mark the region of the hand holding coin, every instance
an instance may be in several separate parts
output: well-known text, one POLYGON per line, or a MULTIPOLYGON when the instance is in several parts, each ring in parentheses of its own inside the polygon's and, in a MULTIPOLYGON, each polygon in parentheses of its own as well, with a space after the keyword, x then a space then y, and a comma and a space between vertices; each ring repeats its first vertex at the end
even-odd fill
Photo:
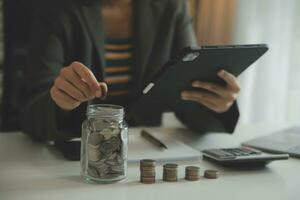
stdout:
POLYGON ((78 107, 82 103, 93 99, 97 97, 98 98, 105 99, 108 90, 106 83, 102 82, 98 82, 96 78, 90 69, 81 63, 77 62, 74 62, 69 66, 62 68, 59 75, 55 80, 50 92, 51 97, 56 104, 61 108, 66 111, 70 111, 78 107))

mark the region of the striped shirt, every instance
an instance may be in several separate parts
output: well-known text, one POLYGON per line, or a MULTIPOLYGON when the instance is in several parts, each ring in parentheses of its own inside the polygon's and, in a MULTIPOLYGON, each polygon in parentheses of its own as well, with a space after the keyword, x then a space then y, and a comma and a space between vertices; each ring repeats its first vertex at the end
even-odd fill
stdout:
POLYGON ((107 38, 105 45, 105 59, 106 65, 105 70, 106 76, 105 81, 108 86, 108 96, 125 96, 130 92, 132 80, 132 73, 131 69, 133 48, 132 41, 131 39, 115 39, 107 38))

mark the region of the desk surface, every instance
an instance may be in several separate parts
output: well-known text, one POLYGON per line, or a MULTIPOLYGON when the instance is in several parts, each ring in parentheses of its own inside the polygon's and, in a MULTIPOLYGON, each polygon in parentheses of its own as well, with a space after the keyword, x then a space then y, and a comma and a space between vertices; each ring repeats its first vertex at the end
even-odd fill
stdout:
MULTIPOLYGON (((281 200, 300 199, 300 178, 299 174, 300 164, 300 159, 290 159, 287 161, 279 161, 271 163, 267 168, 257 171, 234 171, 211 164, 205 161, 201 161, 197 163, 181 163, 179 170, 181 179, 184 175, 184 166, 194 164, 198 165, 202 169, 215 168, 219 169, 222 173, 220 178, 215 180, 202 179, 196 182, 188 182, 182 179, 178 182, 174 183, 166 183, 159 180, 156 184, 146 185, 139 183, 139 167, 135 165, 128 166, 128 178, 124 181, 114 184, 103 185, 87 184, 83 182, 79 174, 80 170, 79 162, 72 162, 64 160, 62 156, 54 149, 50 146, 35 143, 26 136, 20 133, 5 133, 0 135, 0 199, 28 200, 67 199, 109 199, 117 200, 154 199, 207 199, 211 200, 216 199, 244 200, 251 199, 264 199, 281 200)), ((266 127, 238 127, 234 135, 222 134, 213 133, 201 136, 183 129, 163 128, 155 128, 165 134, 174 134, 174 137, 200 150, 205 148, 224 147, 231 147, 238 146, 241 142, 264 133, 267 133, 276 128, 271 126, 266 127)), ((162 166, 157 167, 159 178, 162 173, 162 166)), ((139 131, 139 129, 130 129, 131 132, 139 131)))

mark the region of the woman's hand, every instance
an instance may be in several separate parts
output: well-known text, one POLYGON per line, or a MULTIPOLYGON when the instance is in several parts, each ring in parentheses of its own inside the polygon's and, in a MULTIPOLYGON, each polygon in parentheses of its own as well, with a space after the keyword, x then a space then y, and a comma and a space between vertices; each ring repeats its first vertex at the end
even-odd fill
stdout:
POLYGON ((107 91, 107 85, 103 82, 99 83, 90 69, 85 66, 81 63, 77 62, 74 62, 69 66, 62 68, 59 75, 56 79, 50 91, 51 97, 58 106, 64 110, 69 111, 73 110, 77 107, 83 102, 94 99, 96 97, 101 98, 105 98, 107 91))
POLYGON ((196 102, 201 104, 218 113, 223 113, 227 111, 232 105, 235 102, 240 91, 240 86, 235 76, 229 73, 224 70, 222 70, 218 72, 218 76, 224 80, 227 84, 226 86, 221 86, 217 84, 213 83, 204 82, 198 81, 192 82, 192 86, 196 88, 203 88, 211 92, 213 92, 212 93, 196 91, 183 91, 181 94, 183 100, 195 101, 196 102))

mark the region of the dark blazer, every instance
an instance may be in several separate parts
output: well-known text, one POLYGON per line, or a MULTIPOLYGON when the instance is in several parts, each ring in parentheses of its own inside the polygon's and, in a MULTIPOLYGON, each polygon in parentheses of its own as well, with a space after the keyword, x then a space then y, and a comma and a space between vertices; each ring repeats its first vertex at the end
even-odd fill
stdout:
MULTIPOLYGON (((81 124, 85 117, 86 102, 73 111, 66 113, 59 109, 50 97, 49 91, 53 83, 63 66, 68 66, 74 61, 79 61, 91 68, 99 80, 103 80, 105 76, 104 71, 104 34, 100 13, 101 1, 85 0, 66 0, 62 1, 51 1, 51 5, 46 5, 33 29, 29 60, 25 73, 27 82, 28 94, 22 116, 22 125, 24 131, 39 140, 64 140, 81 135, 81 124)), ((184 0, 134 0, 134 36, 133 79, 135 87, 130 99, 125 102, 120 99, 111 100, 101 103, 116 103, 126 106, 128 125, 160 125, 162 110, 157 106, 146 105, 130 106, 130 103, 137 99, 137 94, 147 83, 161 68, 165 62, 178 53, 184 47, 197 45, 191 19, 188 15, 186 4, 184 0)), ((213 131, 233 131, 239 116, 236 103, 229 111, 223 114, 217 114, 207 109, 189 110, 176 114, 178 118, 189 127, 200 132, 213 131)))

